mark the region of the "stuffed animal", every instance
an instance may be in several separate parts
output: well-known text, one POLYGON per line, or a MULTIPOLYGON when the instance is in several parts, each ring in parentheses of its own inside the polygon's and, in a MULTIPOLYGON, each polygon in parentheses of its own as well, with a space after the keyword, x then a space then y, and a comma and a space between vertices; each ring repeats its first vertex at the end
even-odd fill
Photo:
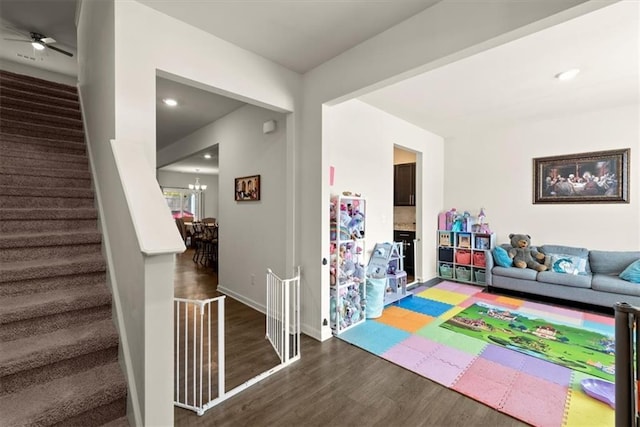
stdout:
POLYGON ((520 268, 529 268, 540 272, 547 270, 547 267, 539 262, 544 260, 544 254, 540 253, 535 250, 530 248, 530 236, 523 234, 510 234, 509 236, 511 244, 513 247, 508 251, 509 257, 513 259, 514 266, 520 268))

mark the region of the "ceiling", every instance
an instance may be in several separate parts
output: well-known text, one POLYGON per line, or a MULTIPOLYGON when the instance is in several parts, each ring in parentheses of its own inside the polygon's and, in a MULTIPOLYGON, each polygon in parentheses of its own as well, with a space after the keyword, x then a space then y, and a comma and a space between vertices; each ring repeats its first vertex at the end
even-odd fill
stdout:
POLYGON ((159 151, 174 142, 208 124, 213 122, 246 104, 246 103, 223 96, 169 80, 161 77, 156 77, 156 147, 159 151), (174 98, 179 104, 175 107, 170 107, 163 103, 164 98, 174 98))
POLYGON ((0 58, 5 59, 45 69, 67 75, 77 75, 77 61, 75 56, 71 58, 51 50, 37 51, 27 42, 10 41, 6 39, 18 39, 30 41, 29 32, 35 32, 56 39, 55 46, 75 54, 77 48, 75 23, 76 5, 76 0, 1 0, 0 5, 0 36, 3 40, 0 44, 0 58))
POLYGON ((631 1, 617 3, 572 20, 500 46, 360 97, 361 100, 444 137, 454 138, 462 133, 482 132, 497 127, 511 125, 519 121, 543 119, 640 102, 640 60, 640 2, 631 1), (574 80, 564 82, 554 78, 557 73, 577 67, 582 70, 574 80))
POLYGON ((206 1, 200 0, 138 0, 143 4, 205 31, 299 73, 304 73, 341 53, 435 4, 438 0, 287 0, 253 0, 249 1, 227 0, 206 1))

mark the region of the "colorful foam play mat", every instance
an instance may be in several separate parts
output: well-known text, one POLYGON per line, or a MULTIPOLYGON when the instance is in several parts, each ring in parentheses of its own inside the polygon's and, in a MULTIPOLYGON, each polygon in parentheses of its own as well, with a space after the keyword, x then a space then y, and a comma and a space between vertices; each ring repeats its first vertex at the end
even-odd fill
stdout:
POLYGON ((445 281, 386 307, 381 317, 369 320, 340 334, 339 338, 496 409, 535 426, 599 426, 614 425, 613 395, 614 321, 612 317, 486 293, 479 287, 445 281))

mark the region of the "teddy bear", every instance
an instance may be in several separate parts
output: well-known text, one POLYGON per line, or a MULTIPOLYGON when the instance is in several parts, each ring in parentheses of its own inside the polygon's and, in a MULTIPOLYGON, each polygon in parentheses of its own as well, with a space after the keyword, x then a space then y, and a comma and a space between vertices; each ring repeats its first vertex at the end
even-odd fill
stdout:
POLYGON ((523 234, 510 234, 509 236, 512 247, 508 252, 509 257, 513 259, 514 266, 520 268, 529 268, 540 272, 547 270, 547 266, 538 262, 544 260, 545 255, 530 248, 530 236, 523 234))

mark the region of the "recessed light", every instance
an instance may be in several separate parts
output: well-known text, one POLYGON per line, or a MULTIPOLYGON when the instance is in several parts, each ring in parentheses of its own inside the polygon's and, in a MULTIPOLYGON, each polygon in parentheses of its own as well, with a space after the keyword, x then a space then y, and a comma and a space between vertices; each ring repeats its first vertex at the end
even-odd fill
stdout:
POLYGON ((211 157, 211 154, 204 154, 204 158, 207 159, 211 159, 212 155, 211 157))
POLYGON ((162 100, 165 105, 169 106, 174 107, 178 105, 178 103, 175 99, 169 98, 165 98, 162 100))
POLYGON ((558 80, 565 81, 570 80, 574 78, 579 74, 580 70, 576 68, 568 70, 567 70, 563 72, 559 73, 555 76, 558 80))

